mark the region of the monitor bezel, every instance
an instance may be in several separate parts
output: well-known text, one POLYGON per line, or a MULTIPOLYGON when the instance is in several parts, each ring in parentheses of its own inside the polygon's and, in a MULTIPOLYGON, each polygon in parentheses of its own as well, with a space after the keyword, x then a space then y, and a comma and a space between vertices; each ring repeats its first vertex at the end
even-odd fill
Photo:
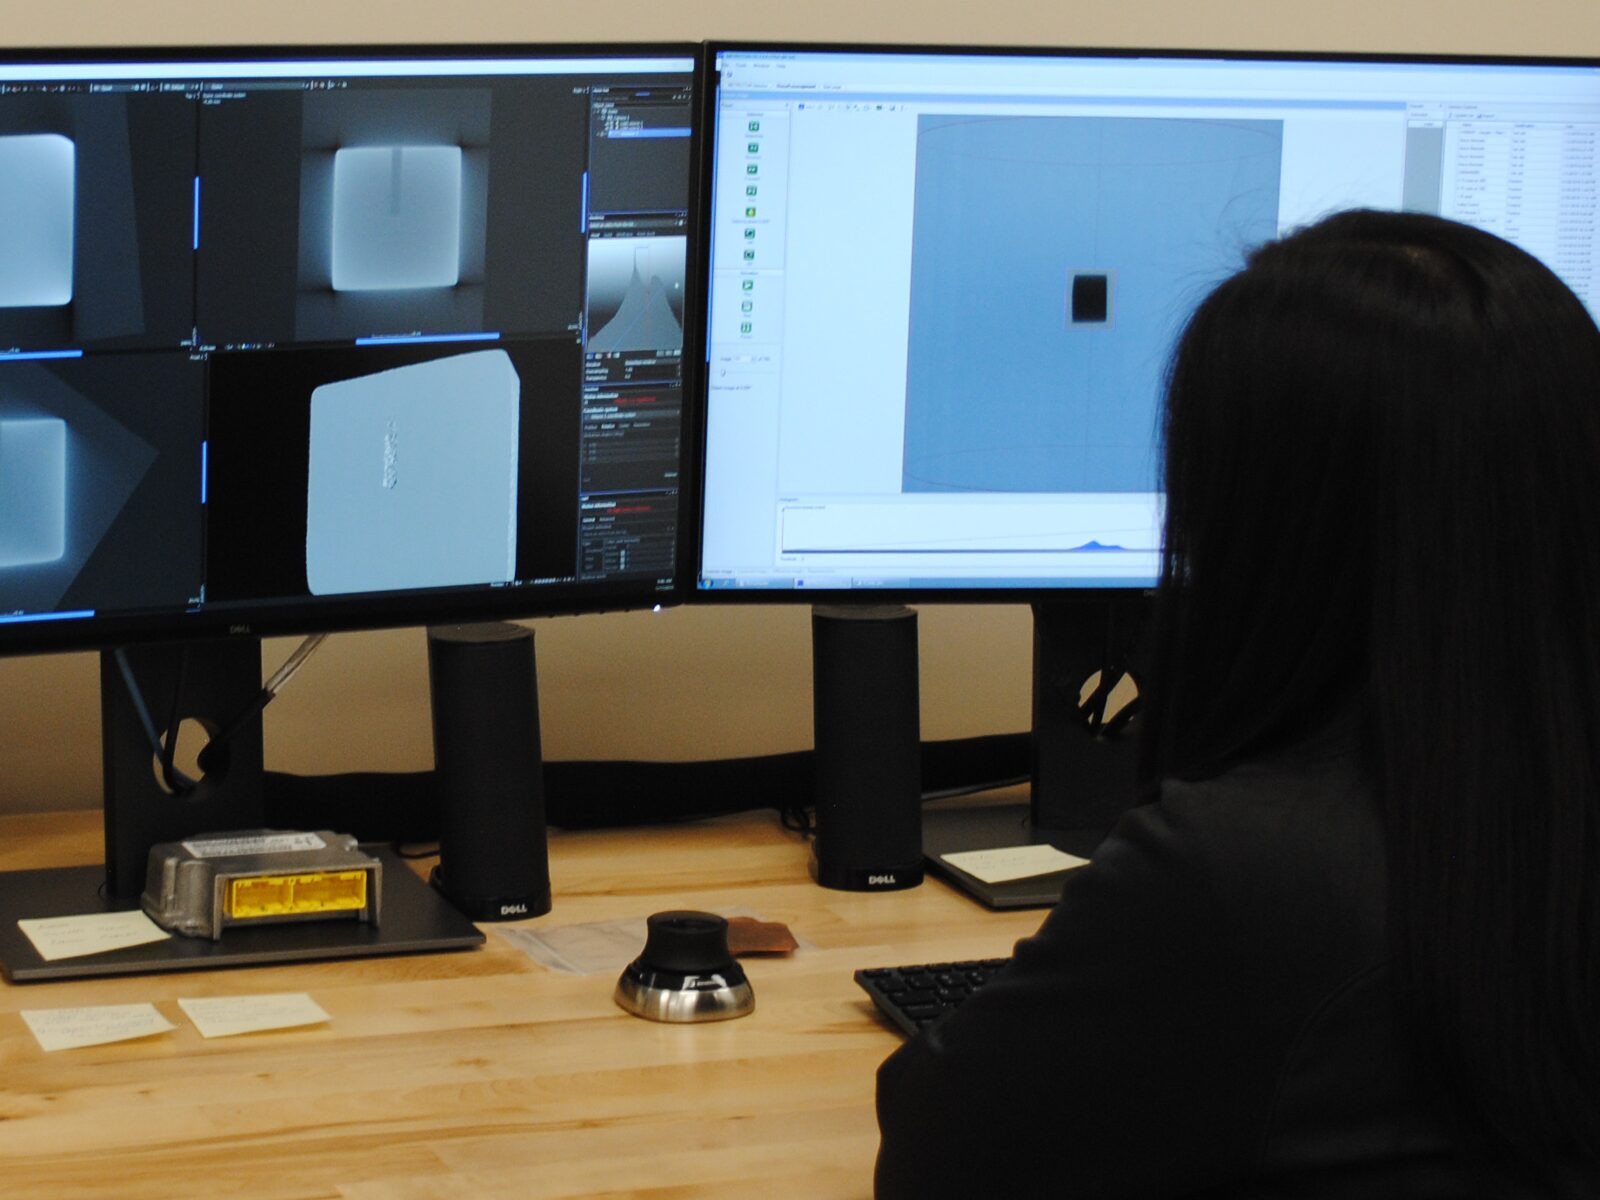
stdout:
POLYGON ((0 68, 26 64, 95 66, 118 63, 403 62, 434 60, 687 59, 692 90, 687 205, 683 390, 677 535, 671 583, 663 588, 650 580, 579 581, 509 587, 475 586, 332 597, 298 596, 213 604, 199 611, 121 612, 78 618, 53 618, 48 613, 0 625, 0 656, 103 649, 124 644, 288 635, 662 608, 683 603, 699 547, 691 514, 698 485, 691 466, 698 434, 701 304, 698 297, 703 165, 699 143, 706 59, 702 42, 628 42, 319 44, 50 47, 0 48, 0 68))
MULTIPOLYGON (((815 54, 1060 59, 1155 59, 1200 61, 1366 63, 1600 69, 1600 57, 1579 56, 1363 51, 1185 48, 986 45, 713 39, 704 44, 700 129, 702 214, 700 274, 695 290, 706 305, 697 339, 708 354, 714 169, 721 54, 729 53, 815 54)), ((683 578, 688 604, 1053 604, 1068 603, 1095 604, 1155 595, 1156 586, 1142 582, 1123 586, 1015 586, 839 588, 762 586, 706 588, 702 577, 709 424, 709 364, 704 358, 696 365, 702 383, 695 400, 700 413, 694 460, 697 485, 691 503, 693 562, 683 578)))

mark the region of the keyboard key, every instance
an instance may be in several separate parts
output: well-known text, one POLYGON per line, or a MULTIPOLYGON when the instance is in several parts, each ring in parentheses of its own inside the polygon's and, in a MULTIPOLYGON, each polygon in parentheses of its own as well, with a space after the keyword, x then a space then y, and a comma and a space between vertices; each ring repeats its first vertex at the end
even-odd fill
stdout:
POLYGON ((888 1019, 907 1035, 914 1035, 957 1007, 988 982, 1010 960, 994 959, 857 970, 854 977, 888 1019))

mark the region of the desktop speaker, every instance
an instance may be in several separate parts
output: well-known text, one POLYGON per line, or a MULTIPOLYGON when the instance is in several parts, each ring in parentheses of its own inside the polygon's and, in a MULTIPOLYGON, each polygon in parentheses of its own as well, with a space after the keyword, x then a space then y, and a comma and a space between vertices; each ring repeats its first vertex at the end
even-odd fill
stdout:
POLYGON ((840 606, 815 606, 812 615, 816 825, 814 870, 818 884, 836 889, 873 891, 909 888, 922 882, 921 769, 916 613, 902 606, 840 606))
POLYGON ((551 908, 533 632, 507 622, 430 627, 428 641, 440 861, 431 881, 456 908, 473 920, 515 920, 544 914, 551 908))

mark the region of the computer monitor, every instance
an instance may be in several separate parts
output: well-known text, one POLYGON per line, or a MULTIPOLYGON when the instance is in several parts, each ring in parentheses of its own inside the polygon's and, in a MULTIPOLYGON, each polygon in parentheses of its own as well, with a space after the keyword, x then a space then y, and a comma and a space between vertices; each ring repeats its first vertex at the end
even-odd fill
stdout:
MULTIPOLYGON (((679 599, 683 410, 698 331, 691 265, 698 245, 697 45, 7 51, 0 58, 0 654, 132 646, 117 662, 103 661, 109 841, 112 891, 137 896, 149 830, 211 828, 250 810, 147 800, 151 751, 124 708, 124 664, 160 722, 182 690, 217 690, 204 716, 222 726, 260 689, 259 635, 646 607, 679 599)), ((235 779, 259 774, 259 725, 229 745, 235 779)))
MULTIPOLYGON (((1032 601, 1036 614, 1036 705, 1072 720, 1080 678, 1063 659, 1124 659, 1140 602, 1158 578, 1162 518, 1158 415, 1164 372, 1175 337, 1197 302, 1259 243, 1335 210, 1360 207, 1430 211, 1497 231, 1541 257, 1593 308, 1600 301, 1600 64, 1582 61, 1168 51, 809 46, 718 43, 709 50, 706 402, 698 600, 1032 601)), ((1066 779, 1038 818, 1055 825, 1098 824, 1128 798, 1130 754, 1106 776, 1118 802, 1085 816, 1082 786, 1066 779)), ((1038 754, 1069 742, 1036 736, 1038 754)))

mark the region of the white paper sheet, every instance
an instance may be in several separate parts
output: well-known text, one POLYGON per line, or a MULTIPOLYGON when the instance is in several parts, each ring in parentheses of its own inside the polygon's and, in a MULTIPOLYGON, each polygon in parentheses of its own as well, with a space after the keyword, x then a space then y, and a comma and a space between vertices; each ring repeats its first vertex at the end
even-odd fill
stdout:
POLYGON ((141 910, 19 920, 18 927, 28 937, 43 960, 51 961, 93 954, 165 940, 172 936, 158 926, 141 910))
POLYGON ((987 883, 997 883, 1049 874, 1085 865, 1089 860, 1060 851, 1046 843, 947 853, 940 856, 943 861, 987 883))
POLYGON ((255 995, 177 999, 178 1004, 205 1038, 233 1036, 241 1034, 305 1026, 330 1021, 330 1016, 305 993, 255 995))
POLYGON ((151 1003, 38 1010, 22 1010, 20 1014, 43 1049, 48 1052, 138 1039, 168 1032, 176 1028, 151 1003))

